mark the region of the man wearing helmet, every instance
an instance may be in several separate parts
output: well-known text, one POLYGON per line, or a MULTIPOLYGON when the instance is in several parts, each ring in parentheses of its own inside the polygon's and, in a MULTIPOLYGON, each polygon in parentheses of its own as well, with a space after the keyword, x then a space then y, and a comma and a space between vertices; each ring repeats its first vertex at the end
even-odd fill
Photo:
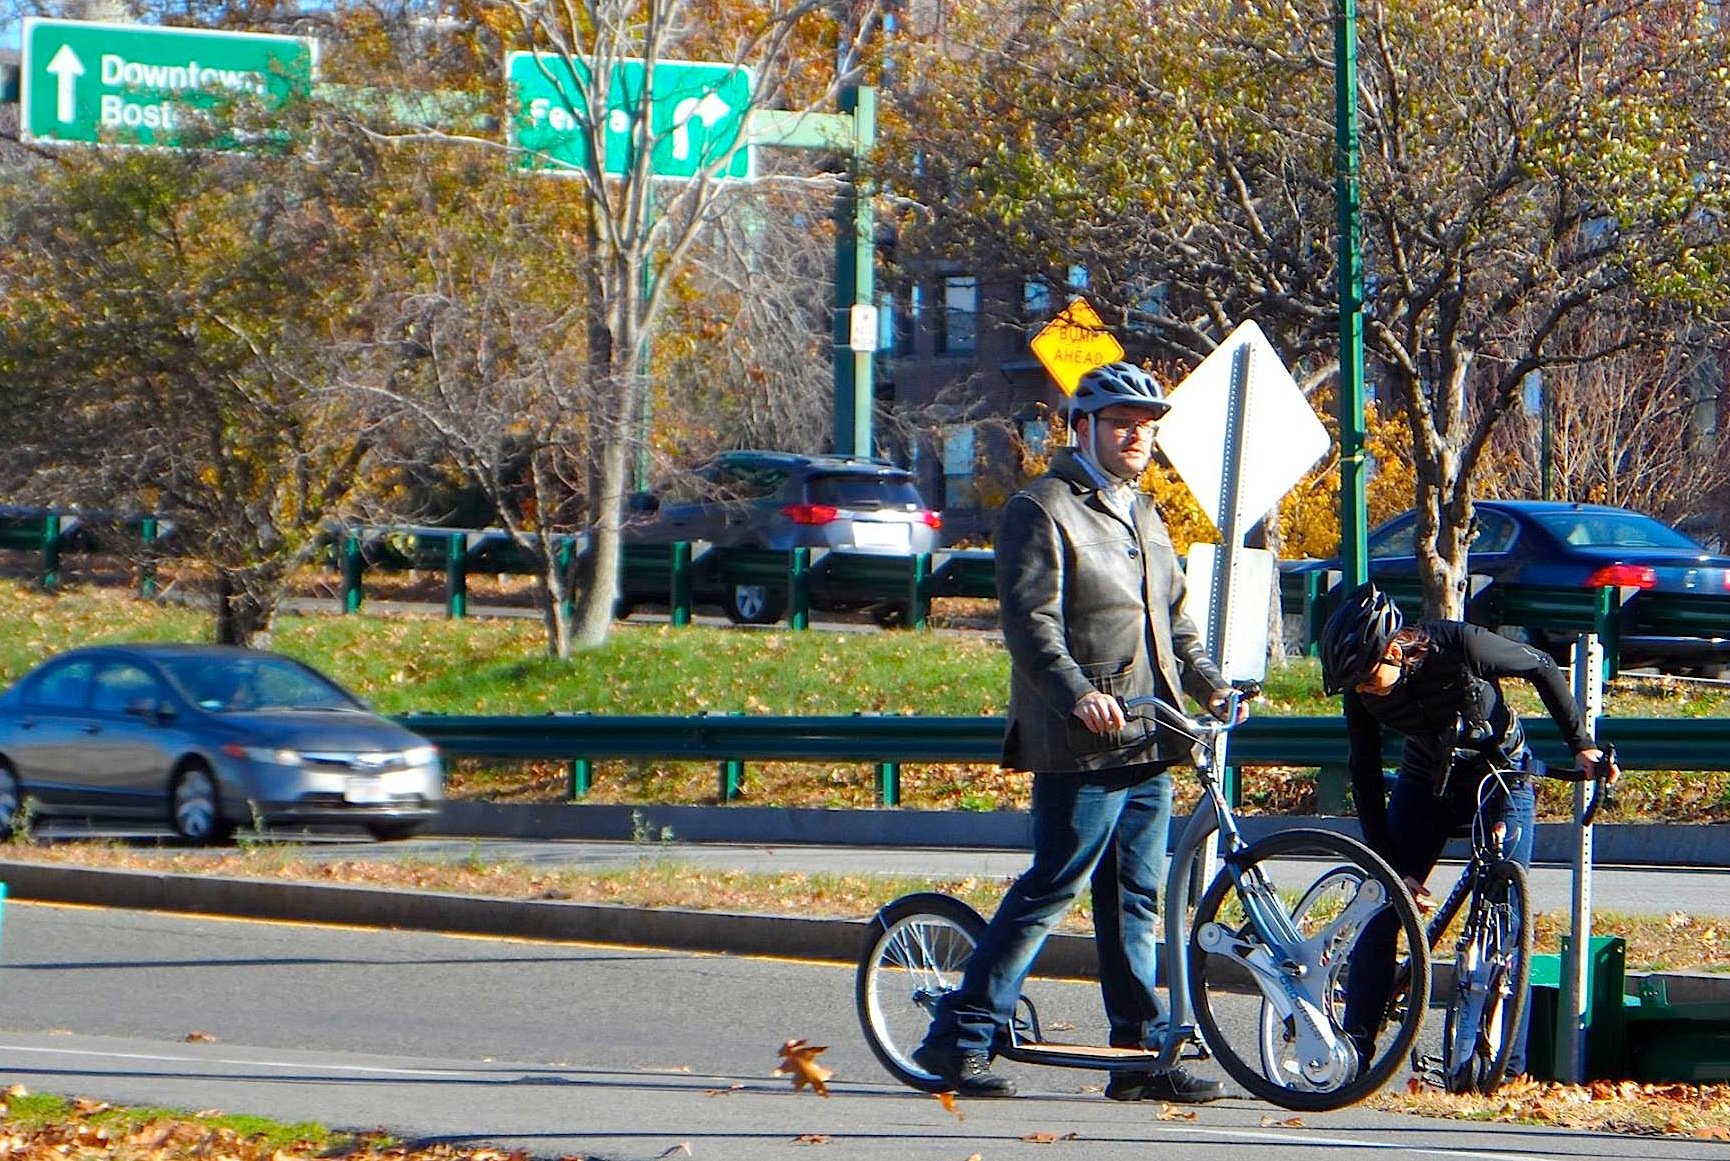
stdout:
MULTIPOLYGON (((1534 834, 1535 797, 1530 778, 1545 771, 1527 747, 1523 727, 1504 699, 1500 679, 1525 679, 1535 688, 1583 771, 1593 771, 1603 759, 1560 671, 1548 655, 1483 628, 1457 621, 1431 620, 1408 626, 1395 603, 1371 582, 1352 590, 1326 622, 1319 640, 1325 693, 1342 693, 1354 800, 1365 841, 1401 875, 1420 904, 1429 897, 1424 882, 1453 832, 1469 824, 1480 808, 1506 828, 1502 846, 1506 856, 1529 866, 1534 834), (1492 761, 1501 766, 1504 757, 1518 770, 1509 793, 1499 791, 1479 807, 1479 786, 1492 761), (1397 778, 1387 792, 1381 762, 1384 729, 1405 738, 1397 778)), ((1366 929, 1349 983, 1344 1024, 1365 1060, 1372 1053, 1393 972, 1393 929, 1379 919, 1366 929)), ((1525 1028, 1518 1030, 1509 1063, 1509 1076, 1525 1070, 1525 1028)))
MULTIPOLYGON (((974 951, 959 989, 945 996, 914 1060, 963 1096, 1012 1097, 1015 1085, 989 1071, 990 1047, 1011 1021, 1022 983, 1052 927, 1091 881, 1101 986, 1113 1047, 1144 1048, 1156 1043, 1164 1018, 1155 988, 1158 887, 1164 878, 1172 792, 1167 767, 1187 755, 1187 745, 1147 721, 1126 717, 1121 699, 1154 694, 1177 704, 1183 691, 1224 714, 1229 683, 1206 654, 1196 625, 1180 611, 1185 588, 1168 532, 1139 479, 1152 457, 1155 422, 1170 408, 1152 375, 1130 364, 1116 362, 1084 375, 1069 405, 1074 446, 1057 451, 1047 472, 1009 500, 1001 517, 995 551, 1003 635, 1013 666, 1002 764, 1032 771, 1033 865, 1011 886, 974 951)), ((1224 1095, 1222 1086, 1175 1068, 1168 1073, 1113 1072, 1105 1094, 1117 1100, 1208 1101, 1224 1095)))

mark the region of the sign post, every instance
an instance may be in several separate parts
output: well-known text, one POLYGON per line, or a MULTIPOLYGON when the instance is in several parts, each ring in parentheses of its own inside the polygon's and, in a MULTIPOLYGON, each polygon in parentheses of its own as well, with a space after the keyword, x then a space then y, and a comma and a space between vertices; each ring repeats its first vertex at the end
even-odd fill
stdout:
POLYGON ((309 38, 167 27, 31 18, 24 20, 20 72, 20 138, 33 142, 234 149, 252 144, 236 124, 239 105, 250 103, 273 110, 311 94, 316 58, 316 43, 309 38))
POLYGON ((1189 608, 1208 639, 1210 653, 1232 678, 1261 678, 1265 673, 1268 611, 1272 602, 1274 562, 1270 553, 1242 545, 1249 530, 1323 454, 1330 444, 1327 431, 1258 326, 1245 321, 1170 394, 1171 408, 1158 427, 1159 448, 1222 534, 1222 546, 1192 545, 1189 556, 1189 608))

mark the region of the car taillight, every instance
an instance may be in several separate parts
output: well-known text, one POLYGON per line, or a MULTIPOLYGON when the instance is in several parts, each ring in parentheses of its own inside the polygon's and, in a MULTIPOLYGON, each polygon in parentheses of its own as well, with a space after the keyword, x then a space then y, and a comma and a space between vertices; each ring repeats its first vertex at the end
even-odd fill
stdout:
POLYGON ((822 525, 832 522, 838 518, 839 510, 834 506, 818 504, 805 503, 785 506, 782 511, 793 523, 801 525, 822 525))
POLYGON ((1657 585, 1657 575, 1654 567, 1631 564, 1619 563, 1601 567, 1588 576, 1584 583, 1586 587, 1604 587, 1611 586, 1650 589, 1657 585))
MULTIPOLYGON (((927 510, 922 512, 920 517, 923 523, 934 530, 942 528, 942 519, 941 514, 935 511, 927 510)), ((1730 584, 1729 580, 1726 584, 1730 584)))

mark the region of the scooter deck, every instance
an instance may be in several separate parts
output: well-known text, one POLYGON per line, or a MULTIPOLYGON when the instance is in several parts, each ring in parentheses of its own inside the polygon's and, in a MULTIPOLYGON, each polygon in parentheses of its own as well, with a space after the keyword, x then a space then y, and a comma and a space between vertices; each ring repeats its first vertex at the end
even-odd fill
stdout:
POLYGON ((1159 1052, 1143 1049, 1044 1041, 1020 1041, 1000 1053, 1008 1058, 1022 1062, 1039 1064, 1114 1069, 1150 1068, 1160 1060, 1159 1052))

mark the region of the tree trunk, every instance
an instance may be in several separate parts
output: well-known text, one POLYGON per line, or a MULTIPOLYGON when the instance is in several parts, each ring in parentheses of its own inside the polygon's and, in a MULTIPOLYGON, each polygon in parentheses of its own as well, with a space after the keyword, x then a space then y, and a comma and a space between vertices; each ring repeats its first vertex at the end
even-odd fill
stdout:
POLYGON ((600 451, 599 480, 588 548, 582 555, 580 570, 581 588, 577 598, 571 633, 574 647, 593 648, 606 642, 618 597, 618 578, 621 555, 620 518, 627 479, 630 444, 628 439, 616 438, 608 441, 600 451))
POLYGON ((219 568, 216 583, 216 643, 225 645, 252 646, 259 637, 268 631, 273 609, 247 586, 233 571, 219 568))

